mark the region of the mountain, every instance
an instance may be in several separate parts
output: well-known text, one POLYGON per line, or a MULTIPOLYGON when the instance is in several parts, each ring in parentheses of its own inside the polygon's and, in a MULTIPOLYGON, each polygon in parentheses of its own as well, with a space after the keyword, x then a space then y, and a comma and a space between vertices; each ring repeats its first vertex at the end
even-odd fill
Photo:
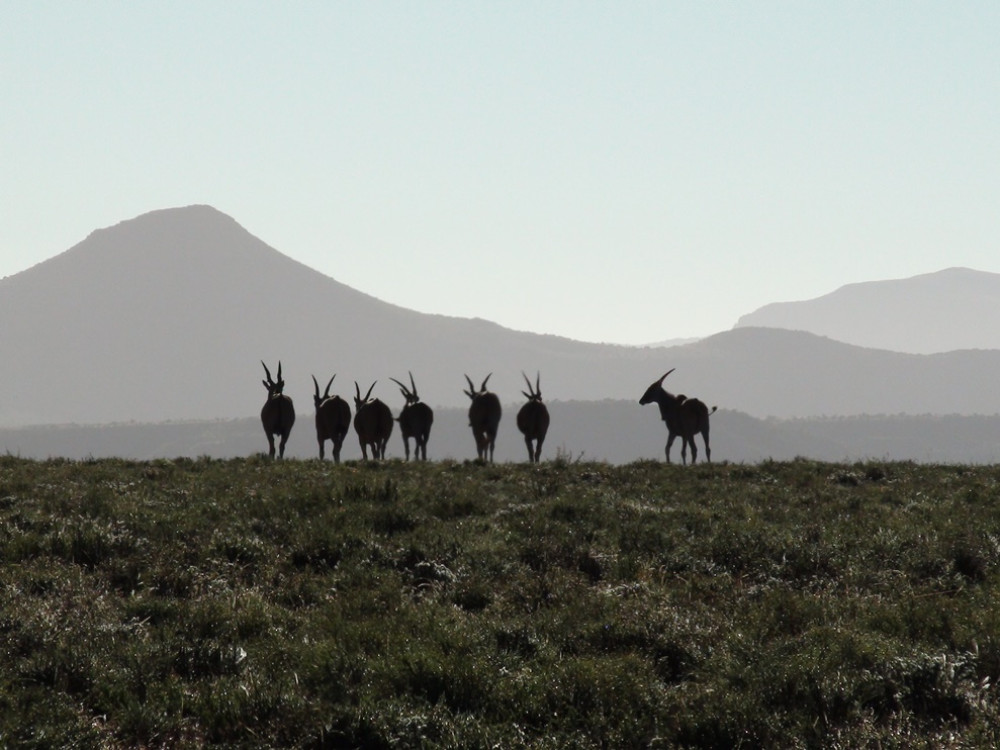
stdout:
POLYGON ((740 318, 736 327, 770 327, 805 331, 860 346, 910 353, 932 353, 968 349, 1000 349, 1000 275, 964 268, 952 268, 904 279, 869 282, 846 285, 825 296, 810 300, 769 304, 740 318))
MULTIPOLYGON (((478 383, 492 370, 491 388, 517 395, 522 387, 520 371, 542 370, 542 386, 570 398, 602 396, 615 375, 602 364, 617 359, 624 348, 511 331, 490 322, 416 313, 368 296, 302 265, 255 238, 231 218, 206 205, 155 211, 95 232, 68 251, 0 282, 0 349, 6 361, 3 393, 0 397, 0 424, 94 423, 240 417, 257 413, 264 399, 262 359, 274 371, 278 359, 300 414, 312 411, 313 373, 324 385, 332 373, 339 373, 332 392, 352 397, 355 379, 366 389, 376 378, 380 383, 374 394, 391 402, 399 391, 387 380, 413 370, 422 396, 431 404, 466 405, 464 372, 478 383), (581 368, 598 371, 580 379, 581 368)), ((653 356, 636 349, 627 355, 634 361, 653 356)), ((620 384, 618 392, 632 394, 637 384, 620 384)))
POLYGON ((966 350, 927 355, 906 354, 850 345, 804 332, 762 328, 740 328, 713 336, 692 345, 665 350, 668 359, 676 365, 686 384, 673 383, 682 392, 691 383, 697 383, 697 397, 756 416, 782 418, 828 416, 915 414, 1000 414, 1000 350, 966 350))
MULTIPOLYGON (((403 400, 388 377, 404 378, 411 369, 424 400, 434 406, 466 408, 465 373, 478 384, 491 371, 490 387, 503 399, 508 430, 524 385, 520 371, 541 372, 542 391, 549 401, 636 400, 652 380, 674 367, 665 387, 755 417, 795 417, 870 414, 1000 414, 1000 351, 961 351, 922 356, 867 349, 798 331, 743 327, 685 345, 666 348, 613 346, 509 330, 487 321, 416 313, 374 298, 296 262, 251 235, 233 219, 205 205, 152 212, 96 232, 66 252, 0 282, 0 347, 5 363, 0 401, 0 426, 131 423, 255 417, 264 399, 262 359, 273 369, 279 359, 300 419, 295 430, 311 430, 313 374, 324 384, 336 372, 333 391, 351 399, 356 380, 365 388, 378 379, 375 393, 397 411, 403 400)), ((636 408, 635 415, 661 429, 655 407, 636 408)))
POLYGON ((644 345, 648 347, 667 348, 693 343, 701 339, 697 337, 685 337, 665 340, 656 342, 651 342, 644 345))

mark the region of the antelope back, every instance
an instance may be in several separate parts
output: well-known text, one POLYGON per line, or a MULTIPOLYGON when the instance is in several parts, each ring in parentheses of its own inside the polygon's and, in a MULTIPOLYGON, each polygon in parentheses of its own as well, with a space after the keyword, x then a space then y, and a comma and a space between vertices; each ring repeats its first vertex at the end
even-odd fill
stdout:
POLYGON ((530 400, 520 408, 517 417, 517 424, 519 431, 527 437, 536 438, 544 437, 548 428, 550 419, 547 407, 540 400, 530 400))
POLYGON ((322 400, 317 409, 315 417, 317 429, 322 431, 331 437, 342 433, 348 429, 351 423, 351 411, 347 402, 339 396, 335 395, 322 400))
POLYGON ((376 439, 388 439, 392 432, 394 421, 390 407, 380 400, 376 398, 368 404, 369 409, 373 417, 373 434, 376 439))
POLYGON ((422 436, 428 433, 433 423, 433 409, 421 401, 404 406, 398 420, 404 436, 422 436))
POLYGON ((367 443, 382 438, 386 438, 391 434, 393 422, 392 413, 388 406, 377 398, 369 399, 375 383, 373 383, 363 400, 360 395, 360 390, 356 382, 356 411, 354 419, 354 426, 360 438, 367 443))
POLYGON ((470 424, 479 429, 490 431, 495 430, 501 418, 502 408, 498 397, 492 392, 478 393, 470 406, 469 414, 470 424))

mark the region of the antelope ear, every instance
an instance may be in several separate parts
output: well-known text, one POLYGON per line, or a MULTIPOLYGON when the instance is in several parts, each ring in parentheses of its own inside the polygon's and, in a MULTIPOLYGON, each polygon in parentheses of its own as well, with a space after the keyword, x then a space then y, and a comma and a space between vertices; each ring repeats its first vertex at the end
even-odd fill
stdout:
POLYGON ((522 395, 524 395, 526 399, 531 400, 532 400, 533 396, 530 394, 523 391, 522 390, 522 395))

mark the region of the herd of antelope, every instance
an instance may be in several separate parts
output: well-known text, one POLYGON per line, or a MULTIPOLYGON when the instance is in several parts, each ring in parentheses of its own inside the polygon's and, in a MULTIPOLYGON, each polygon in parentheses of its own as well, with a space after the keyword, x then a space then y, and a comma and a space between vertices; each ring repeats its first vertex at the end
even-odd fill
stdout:
MULTIPOLYGON (((393 417, 390 407, 377 398, 370 398, 376 382, 371 385, 363 398, 355 380, 353 426, 358 438, 363 457, 367 461, 370 447, 373 460, 383 459, 395 422, 399 422, 405 449, 406 461, 410 460, 410 438, 414 440, 414 459, 427 461, 427 445, 434 419, 433 409, 420 400, 412 373, 408 373, 410 385, 390 377, 400 389, 405 401, 398 417, 393 417)), ((711 462, 709 442, 709 415, 716 411, 697 399, 669 393, 661 385, 673 368, 648 387, 640 399, 639 404, 657 403, 668 432, 665 454, 666 462, 670 463, 670 449, 676 437, 680 435, 682 462, 687 464, 687 450, 690 446, 692 464, 697 460, 696 434, 701 434, 704 444, 706 461, 711 462)), ((325 442, 331 440, 333 460, 339 464, 342 445, 352 424, 352 412, 346 400, 329 392, 336 375, 330 378, 322 395, 317 380, 313 374, 316 433, 320 460, 325 457, 325 442)), ((492 462, 497 433, 502 414, 501 404, 497 395, 486 388, 492 373, 486 376, 478 390, 469 376, 465 375, 469 388, 463 392, 471 399, 468 415, 479 460, 492 462)), ((279 360, 276 381, 262 360, 266 378, 263 383, 269 394, 260 414, 272 459, 276 455, 275 437, 280 438, 277 448, 278 457, 283 458, 285 447, 295 421, 295 413, 292 399, 284 393, 282 366, 279 360)), ((538 463, 550 421, 548 409, 542 400, 539 372, 534 385, 522 371, 528 390, 521 392, 527 400, 517 413, 516 425, 524 437, 529 462, 538 463)))

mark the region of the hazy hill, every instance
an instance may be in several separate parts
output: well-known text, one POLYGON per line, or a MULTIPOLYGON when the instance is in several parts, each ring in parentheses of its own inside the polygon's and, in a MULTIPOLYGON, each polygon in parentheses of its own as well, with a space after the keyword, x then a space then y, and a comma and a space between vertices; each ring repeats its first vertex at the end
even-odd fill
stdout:
POLYGON ((263 399, 261 358, 271 366, 282 358, 288 389, 302 411, 312 408, 312 373, 324 382, 336 371, 335 393, 353 394, 353 382, 383 381, 375 395, 399 396, 387 378, 414 371, 422 395, 428 402, 455 405, 465 402, 463 372, 479 382, 489 371, 496 371, 490 385, 518 393, 521 370, 543 369, 543 386, 568 396, 601 394, 592 377, 584 385, 565 379, 568 372, 617 356, 619 347, 582 344, 559 338, 509 331, 489 322, 414 313, 356 291, 285 256, 248 233, 232 219, 207 206, 194 206, 153 212, 96 232, 63 254, 0 282, 0 348, 8 363, 0 405, 0 424, 136 421, 247 416, 257 412, 263 399))
POLYGON ((684 369, 670 376, 679 392, 694 382, 702 399, 757 416, 798 417, 873 414, 1000 414, 1000 350, 967 350, 928 355, 914 355, 853 346, 804 332, 761 328, 742 328, 715 335, 693 345, 666 350, 668 359, 684 369))
POLYGON ((1000 349, 1000 275, 963 268, 951 268, 939 272, 902 279, 850 284, 819 298, 803 301, 772 303, 741 317, 736 326, 762 326, 806 331, 856 345, 902 352, 929 353, 968 349, 1000 349))
POLYGON ((510 419, 523 387, 520 371, 542 371, 542 390, 548 400, 637 399, 649 382, 673 366, 678 370, 665 382, 668 389, 755 416, 794 417, 872 413, 1000 414, 1000 351, 967 351, 922 357, 856 347, 806 333, 767 328, 739 328, 690 344, 665 348, 602 345, 509 330, 489 322, 416 313, 373 298, 286 257, 247 232, 232 219, 209 207, 194 206, 153 212, 94 233, 73 248, 22 273, 0 280, 0 349, 6 362, 0 401, 0 426, 35 424, 94 424, 250 417, 258 413, 264 397, 260 361, 283 361, 287 387, 302 421, 313 412, 311 373, 323 381, 338 372, 333 391, 350 397, 355 379, 366 386, 378 378, 377 394, 397 410, 403 401, 389 379, 413 370, 423 399, 435 406, 466 407, 464 372, 478 383, 492 370, 491 387, 502 396, 510 419))

